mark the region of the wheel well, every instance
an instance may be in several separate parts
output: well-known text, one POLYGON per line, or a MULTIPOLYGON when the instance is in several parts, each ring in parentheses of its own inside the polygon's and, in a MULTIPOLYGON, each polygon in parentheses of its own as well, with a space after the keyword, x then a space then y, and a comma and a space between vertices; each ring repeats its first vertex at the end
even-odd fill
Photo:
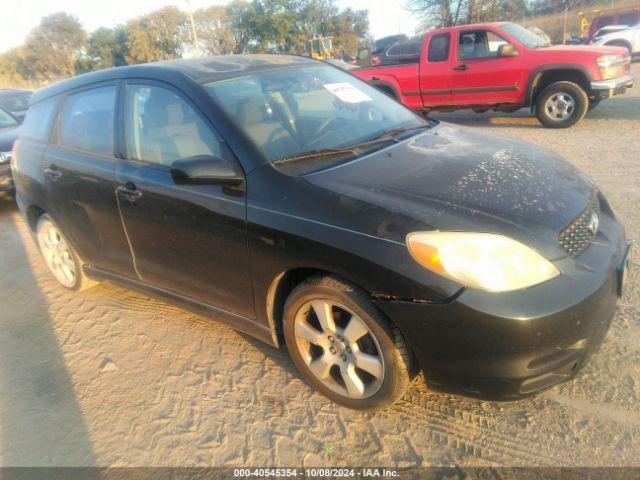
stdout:
POLYGON ((607 46, 618 46, 626 48, 630 51, 632 50, 632 46, 631 45, 627 40, 621 39, 617 39, 619 40, 614 40, 610 41, 605 44, 607 46))
POLYGON ((573 69, 559 69, 542 72, 537 75, 532 84, 530 98, 530 102, 532 109, 535 105, 535 102, 538 94, 548 86, 559 81, 565 81, 572 82, 580 86, 584 91, 588 93, 590 89, 590 82, 585 73, 579 70, 573 69))
POLYGON ((393 88, 387 85, 379 84, 373 84, 373 86, 387 95, 395 99, 398 99, 398 96, 393 88))
POLYGON ((313 275, 318 274, 331 274, 331 272, 313 268, 297 268, 284 272, 274 279, 268 293, 267 304, 267 312, 270 317, 270 321, 277 335, 282 334, 283 330, 284 306, 289 295, 297 285, 313 275))
POLYGON ((27 218, 29 226, 33 232, 36 230, 37 222, 39 217, 46 213, 43 209, 35 205, 32 205, 27 208, 27 218))

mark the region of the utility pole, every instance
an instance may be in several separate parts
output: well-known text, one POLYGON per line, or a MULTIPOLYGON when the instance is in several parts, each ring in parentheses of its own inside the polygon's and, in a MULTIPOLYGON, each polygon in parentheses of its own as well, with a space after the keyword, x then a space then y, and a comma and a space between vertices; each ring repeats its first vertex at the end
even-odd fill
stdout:
POLYGON ((200 57, 200 49, 197 35, 197 31, 195 27, 195 24, 192 10, 190 0, 185 0, 186 4, 187 3, 191 29, 192 36, 192 40, 194 45, 194 54, 196 57, 200 57))

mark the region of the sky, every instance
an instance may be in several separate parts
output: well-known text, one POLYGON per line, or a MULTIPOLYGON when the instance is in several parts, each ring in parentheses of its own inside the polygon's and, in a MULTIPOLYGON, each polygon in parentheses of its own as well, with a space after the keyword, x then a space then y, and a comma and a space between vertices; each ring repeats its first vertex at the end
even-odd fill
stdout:
MULTIPOLYGON (((101 26, 110 27, 135 17, 166 5, 174 5, 184 10, 188 10, 189 4, 187 0, 110 0, 106 1, 96 0, 4 0, 3 10, 9 13, 0 30, 0 52, 21 44, 30 30, 38 24, 43 16, 59 11, 63 11, 77 16, 87 31, 92 31, 101 26)), ((406 0, 339 0, 338 3, 342 8, 369 9, 370 31, 375 39, 400 32, 412 36, 420 21, 405 9, 406 0)), ((228 0, 190 0, 191 8, 196 9, 215 4, 225 4, 228 0)))

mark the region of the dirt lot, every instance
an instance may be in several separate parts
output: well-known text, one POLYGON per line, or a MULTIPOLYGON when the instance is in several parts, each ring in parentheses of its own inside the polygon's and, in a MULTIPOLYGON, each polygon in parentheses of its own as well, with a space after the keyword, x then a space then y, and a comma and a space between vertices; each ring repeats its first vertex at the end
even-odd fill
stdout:
MULTIPOLYGON (((356 465, 419 466, 451 464, 474 465, 640 465, 640 265, 636 261, 610 333, 602 347, 576 380, 532 399, 511 403, 484 402, 428 392, 419 377, 403 400, 392 409, 376 415, 355 413, 330 403, 303 382, 284 350, 280 351, 160 301, 107 284, 78 295, 67 293, 50 278, 12 201, 0 199, 0 466, 38 465, 236 465, 245 466, 356 465)), ((527 139, 555 150, 592 176, 625 220, 630 237, 640 238, 640 86, 625 95, 603 103, 578 126, 561 132, 542 128, 526 112, 516 115, 437 114, 437 118, 527 139)))

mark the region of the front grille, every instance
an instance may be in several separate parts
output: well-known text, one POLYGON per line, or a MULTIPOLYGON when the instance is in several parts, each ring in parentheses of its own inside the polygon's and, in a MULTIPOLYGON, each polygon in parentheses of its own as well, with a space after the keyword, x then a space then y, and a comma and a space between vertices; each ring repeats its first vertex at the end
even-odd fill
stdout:
POLYGON ((594 195, 587 207, 579 216, 560 233, 559 240, 560 245, 572 256, 576 256, 580 254, 597 234, 597 229, 595 232, 590 229, 593 214, 600 215, 600 203, 597 195, 594 195))

